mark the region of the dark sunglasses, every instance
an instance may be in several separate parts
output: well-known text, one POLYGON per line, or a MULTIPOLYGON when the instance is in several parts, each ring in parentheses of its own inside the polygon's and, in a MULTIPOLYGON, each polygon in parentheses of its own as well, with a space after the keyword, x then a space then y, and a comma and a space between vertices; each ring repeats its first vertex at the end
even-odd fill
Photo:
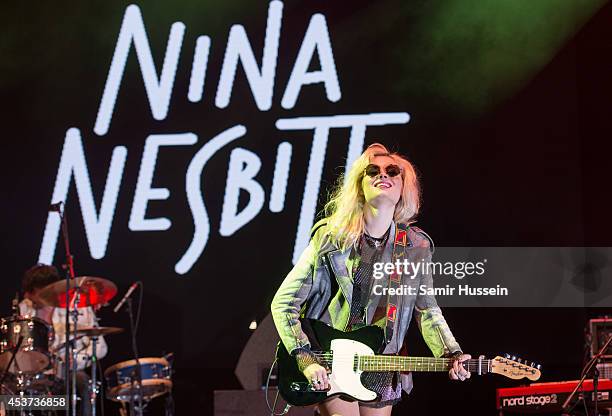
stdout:
MULTIPOLYGON (((401 168, 394 164, 390 164, 385 167, 384 170, 387 176, 392 177, 397 176, 401 174, 401 168)), ((365 169, 365 174, 370 177, 378 176, 381 172, 381 167, 377 165, 373 164, 369 164, 365 169)))

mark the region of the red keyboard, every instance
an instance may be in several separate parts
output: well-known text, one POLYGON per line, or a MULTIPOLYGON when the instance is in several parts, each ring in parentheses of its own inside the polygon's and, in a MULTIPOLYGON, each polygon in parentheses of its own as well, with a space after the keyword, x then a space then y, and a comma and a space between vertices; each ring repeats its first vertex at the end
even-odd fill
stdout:
MULTIPOLYGON (((571 381, 567 381, 543 383, 535 383, 528 386, 512 388, 505 388, 497 389, 496 397, 497 399, 497 409, 507 413, 542 413, 557 412, 561 410, 561 406, 574 389, 578 383, 578 379, 571 381)), ((612 406, 612 380, 606 379, 600 379, 598 385, 599 408, 606 408, 612 406)), ((583 384, 579 392, 576 396, 575 400, 581 395, 591 404, 594 398, 592 379, 587 379, 583 384)))

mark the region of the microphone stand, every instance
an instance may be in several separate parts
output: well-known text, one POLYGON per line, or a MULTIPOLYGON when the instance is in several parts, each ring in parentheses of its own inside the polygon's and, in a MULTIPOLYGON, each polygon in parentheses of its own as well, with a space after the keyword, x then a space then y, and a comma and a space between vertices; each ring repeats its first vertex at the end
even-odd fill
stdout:
POLYGON ((75 287, 73 302, 73 307, 71 313, 73 319, 74 327, 74 336, 70 343, 70 347, 72 351, 72 377, 70 382, 72 385, 72 416, 76 416, 77 404, 77 386, 76 381, 77 367, 78 353, 76 345, 77 340, 76 337, 78 326, 78 316, 79 314, 77 306, 80 301, 80 287, 75 287))
MULTIPOLYGON (((65 371, 64 378, 66 386, 66 394, 69 405, 71 400, 70 391, 70 354, 69 348, 73 345, 69 342, 70 338, 70 324, 69 320, 70 310, 70 298, 69 294, 70 286, 70 280, 75 278, 74 265, 74 258, 70 250, 67 218, 64 209, 63 211, 64 202, 60 202, 57 204, 53 204, 51 210, 58 212, 61 222, 61 227, 65 251, 65 255, 66 261, 64 265, 66 286, 65 301, 65 341, 66 345, 65 350, 65 371)), ((72 403, 72 415, 76 416, 76 403, 72 403)))
MULTIPOLYGON (((129 318, 132 348, 136 364, 135 369, 136 374, 132 373, 130 376, 130 400, 129 404, 130 408, 130 415, 142 416, 143 412, 142 381, 141 365, 140 364, 135 331, 136 331, 134 320, 132 302, 132 298, 127 298, 125 303, 129 318), (137 404, 134 403, 134 396, 137 397, 137 404), (136 387, 136 395, 134 393, 134 384, 136 387)), ((138 282, 141 291, 142 289, 142 283, 138 282)))
MULTIPOLYGON (((142 381, 141 365, 140 364, 138 351, 137 347, 135 329, 135 325, 133 319, 133 312, 132 301, 130 297, 127 301, 127 309, 129 316, 131 333, 132 337, 132 347, 136 364, 136 383, 137 397, 138 399, 134 414, 140 416, 142 416, 143 412, 142 381)), ((132 399, 131 403, 133 406, 133 395, 131 391, 132 399)), ((132 387, 134 382, 132 378, 132 387)))
POLYGON ((91 415, 96 416, 96 412, 97 392, 98 394, 97 387, 97 367, 98 363, 96 350, 97 348, 98 336, 92 336, 92 368, 91 372, 92 374, 91 381, 92 385, 92 389, 90 397, 90 402, 92 407, 92 411, 91 415))
MULTIPOLYGON (((609 347, 612 341, 612 335, 610 335, 605 343, 598 353, 588 362, 584 368, 582 377, 577 385, 572 392, 565 401, 562 406, 562 414, 567 416, 567 409, 569 404, 576 394, 581 387, 583 383, 593 367, 594 367, 601 357, 609 347)), ((599 416, 597 408, 598 406, 598 393, 597 389, 598 385, 598 370, 594 374, 593 382, 595 409, 595 416, 599 416)))

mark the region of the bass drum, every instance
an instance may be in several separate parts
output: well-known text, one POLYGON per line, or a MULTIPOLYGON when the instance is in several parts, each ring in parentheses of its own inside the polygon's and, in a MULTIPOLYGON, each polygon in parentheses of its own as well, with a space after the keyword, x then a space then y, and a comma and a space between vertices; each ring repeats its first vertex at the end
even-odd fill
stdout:
POLYGON ((58 378, 53 374, 40 373, 38 374, 32 374, 10 375, 5 382, 4 387, 16 393, 10 393, 15 394, 23 393, 29 395, 58 395, 65 394, 65 385, 62 379, 58 378))
MULTIPOLYGON (((104 373, 107 388, 106 393, 107 398, 114 401, 123 402, 129 402, 131 399, 138 400, 139 396, 136 386, 137 380, 137 366, 135 360, 129 360, 114 365, 108 368, 104 373)), ((171 368, 167 360, 163 358, 140 358, 141 376, 142 384, 141 391, 143 400, 149 400, 167 393, 171 391, 172 387, 171 374, 171 368)))
POLYGON ((48 368, 50 361, 49 345, 53 343, 54 335, 53 328, 40 318, 34 317, 30 317, 12 316, 12 317, 0 319, 0 368, 6 369, 12 357, 12 353, 19 343, 20 338, 22 339, 21 344, 15 355, 15 358, 7 372, 15 374, 37 374, 48 368))

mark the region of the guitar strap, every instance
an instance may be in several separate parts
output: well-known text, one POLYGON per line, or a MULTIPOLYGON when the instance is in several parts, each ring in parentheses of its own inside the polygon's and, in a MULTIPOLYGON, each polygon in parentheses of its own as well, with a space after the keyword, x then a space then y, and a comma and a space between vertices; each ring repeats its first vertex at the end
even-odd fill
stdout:
MULTIPOLYGON (((401 295, 397 294, 402 282, 402 275, 397 273, 395 269, 389 276, 388 282, 387 299, 386 305, 379 305, 376 310, 373 322, 384 314, 385 320, 384 328, 385 344, 389 343, 393 336, 395 323, 397 318, 399 300, 401 295)), ((391 262, 395 265, 397 260, 402 261, 406 255, 406 248, 413 246, 407 235, 408 234, 409 224, 397 223, 391 262)))

